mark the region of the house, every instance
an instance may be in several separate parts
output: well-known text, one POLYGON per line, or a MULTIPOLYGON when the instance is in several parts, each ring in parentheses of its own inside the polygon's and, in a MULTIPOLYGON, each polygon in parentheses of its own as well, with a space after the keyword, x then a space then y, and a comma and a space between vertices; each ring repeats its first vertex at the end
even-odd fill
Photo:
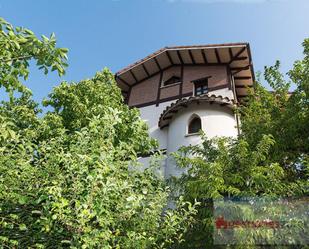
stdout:
MULTIPOLYGON (((198 144, 201 140, 198 132, 201 128, 209 137, 220 136, 229 136, 236 137, 239 132, 239 121, 232 108, 247 95, 247 87, 253 87, 254 73, 249 43, 231 43, 229 44, 220 44, 189 46, 166 47, 128 66, 116 73, 115 78, 125 98, 126 103, 131 107, 139 108, 142 118, 148 123, 150 135, 159 141, 160 149, 168 153, 176 151, 181 145, 198 144)), ((163 169, 165 177, 182 173, 175 165, 172 159, 167 158, 163 169)), ((141 161, 146 164, 149 158, 145 157, 141 161)))

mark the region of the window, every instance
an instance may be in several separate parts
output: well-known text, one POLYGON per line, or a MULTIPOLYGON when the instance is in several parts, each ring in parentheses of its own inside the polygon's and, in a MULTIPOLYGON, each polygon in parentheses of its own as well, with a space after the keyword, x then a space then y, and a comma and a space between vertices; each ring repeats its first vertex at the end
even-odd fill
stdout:
POLYGON ((173 76, 171 77, 165 81, 163 82, 163 86, 166 86, 171 85, 176 83, 180 83, 181 82, 181 78, 177 76, 173 76))
POLYGON ((207 93, 208 91, 208 80, 206 79, 205 81, 201 82, 199 82, 195 83, 195 96, 201 95, 207 93))
POLYGON ((200 132, 198 131, 201 130, 202 126, 201 128, 201 120, 198 116, 194 116, 196 117, 193 117, 189 123, 188 128, 188 134, 192 134, 200 132))
POLYGON ((207 78, 203 78, 192 81, 194 84, 194 90, 195 96, 201 95, 207 93, 208 91, 208 78, 210 77, 205 77, 207 78))

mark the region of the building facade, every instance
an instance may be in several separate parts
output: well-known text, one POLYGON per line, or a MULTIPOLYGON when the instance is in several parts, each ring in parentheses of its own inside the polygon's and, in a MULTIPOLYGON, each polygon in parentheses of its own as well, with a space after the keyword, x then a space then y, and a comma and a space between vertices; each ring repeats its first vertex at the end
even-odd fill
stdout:
MULTIPOLYGON (((230 44, 221 44, 190 46, 166 47, 123 69, 116 73, 115 77, 118 85, 121 89, 126 101, 129 106, 139 108, 142 118, 148 123, 150 136, 157 139, 161 150, 167 153, 174 152, 181 146, 190 144, 194 145, 200 143, 199 129, 203 130, 208 137, 223 136, 237 137, 239 130, 239 121, 233 110, 234 106, 238 104, 241 99, 247 95, 247 89, 253 86, 254 74, 250 48, 248 43, 234 43, 230 44)), ((176 167, 172 159, 167 157, 162 169, 166 178, 179 175, 182 171, 176 167)), ((141 158, 142 163, 148 164, 149 157, 141 158)))

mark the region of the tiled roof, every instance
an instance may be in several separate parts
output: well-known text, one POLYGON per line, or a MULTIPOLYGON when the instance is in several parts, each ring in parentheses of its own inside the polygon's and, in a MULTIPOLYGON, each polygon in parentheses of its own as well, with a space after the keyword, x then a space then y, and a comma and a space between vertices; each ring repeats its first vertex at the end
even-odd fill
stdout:
POLYGON ((184 49, 188 50, 193 49, 199 49, 214 48, 219 47, 224 48, 222 47, 241 46, 246 46, 249 44, 245 42, 239 42, 237 43, 233 43, 215 44, 199 45, 179 46, 167 46, 162 48, 147 56, 142 59, 139 60, 134 63, 131 64, 120 70, 116 73, 116 75, 120 75, 125 72, 130 70, 136 66, 143 63, 149 59, 153 58, 162 53, 169 50, 179 50, 184 49))
POLYGON ((211 104, 218 104, 222 106, 226 106, 230 108, 233 108, 236 104, 235 100, 230 99, 227 97, 223 97, 220 95, 217 96, 213 94, 212 95, 206 94, 202 94, 204 95, 194 96, 187 98, 180 99, 165 108, 165 109, 160 116, 158 125, 161 129, 169 125, 170 122, 173 117, 179 110, 183 108, 187 108, 190 104, 194 103, 198 103, 207 102, 211 104))
POLYGON ((248 95, 246 86, 252 87, 255 80, 254 77, 254 72, 249 43, 241 42, 239 43, 213 44, 204 45, 178 46, 165 47, 132 64, 129 65, 116 73, 115 78, 119 87, 122 89, 125 96, 129 94, 131 88, 164 71, 174 66, 212 66, 217 65, 226 66, 230 73, 233 77, 236 90, 237 99, 248 95))

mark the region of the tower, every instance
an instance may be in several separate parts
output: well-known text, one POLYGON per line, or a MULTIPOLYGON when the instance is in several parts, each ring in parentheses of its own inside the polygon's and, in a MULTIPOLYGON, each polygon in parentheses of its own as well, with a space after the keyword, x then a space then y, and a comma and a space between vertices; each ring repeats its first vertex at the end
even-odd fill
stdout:
MULTIPOLYGON (((239 132, 239 121, 232 108, 247 94, 247 87, 253 87, 254 73, 249 43, 231 43, 229 44, 221 44, 189 46, 165 47, 117 72, 115 76, 118 85, 121 89, 127 104, 131 107, 139 108, 142 118, 148 123, 150 136, 157 139, 160 145, 160 150, 170 153, 175 151, 183 145, 196 144, 200 143, 201 139, 198 132, 201 128, 208 137, 223 136, 236 137, 239 132)), ((164 166, 164 173, 166 177, 182 173, 168 157, 164 166)), ((150 157, 145 157, 140 160, 146 165, 150 157)))

